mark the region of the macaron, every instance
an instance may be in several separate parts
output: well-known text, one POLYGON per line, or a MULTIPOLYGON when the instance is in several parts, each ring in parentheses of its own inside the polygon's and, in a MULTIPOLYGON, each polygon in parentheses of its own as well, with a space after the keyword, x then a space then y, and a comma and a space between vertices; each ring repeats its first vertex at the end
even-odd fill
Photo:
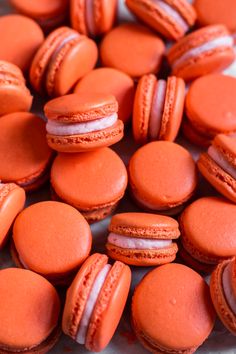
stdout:
POLYGON ((11 250, 13 259, 18 267, 28 269, 40 274, 56 285, 60 284, 62 285, 70 283, 80 266, 88 256, 91 249, 92 237, 89 225, 81 214, 74 208, 66 204, 53 201, 46 201, 34 204, 23 210, 16 218, 13 228, 13 240, 11 250))
POLYGON ((77 343, 82 344, 90 351, 99 352, 103 350, 109 343, 119 323, 127 298, 129 291, 131 279, 131 272, 128 266, 118 261, 112 265, 108 264, 108 258, 106 255, 95 253, 85 261, 67 292, 65 305, 63 314, 62 325, 63 332, 74 339, 77 343))
POLYGON ((80 33, 92 37, 100 36, 111 30, 115 22, 118 9, 118 0, 70 0, 70 12, 71 26, 80 33))
POLYGON ((215 312, 211 300, 209 287, 201 276, 191 269, 181 264, 168 264, 157 268, 148 273, 141 281, 136 288, 132 300, 132 324, 137 337, 145 348, 153 353, 194 353, 197 349, 207 338, 210 334, 213 328, 215 320, 215 312))
POLYGON ((157 80, 153 74, 149 74, 143 76, 139 81, 135 96, 133 112, 133 135, 136 142, 140 144, 144 144, 149 141, 160 140, 174 141, 177 135, 181 124, 184 109, 185 91, 185 84, 183 80, 174 76, 168 77, 167 81, 163 80, 157 80))
POLYGON ((124 195, 127 184, 127 173, 126 168, 123 162, 117 154, 109 148, 101 148, 95 151, 73 154, 68 154, 62 153, 57 156, 52 166, 51 173, 51 181, 52 195, 53 199, 63 201, 77 208, 90 223, 104 219, 114 211, 120 200, 124 195))
POLYGON ((118 26, 105 35, 101 43, 100 50, 101 59, 103 66, 111 67, 120 70, 136 79, 146 74, 159 72, 165 50, 165 44, 160 38, 147 28, 141 25, 133 23, 126 23, 118 26))
POLYGON ((216 311, 219 317, 227 329, 234 335, 236 335, 236 306, 235 308, 236 298, 235 275, 236 266, 235 257, 231 260, 225 261, 219 264, 211 276, 210 285, 210 290, 213 303, 216 311))
POLYGON ((155 1, 149 0, 126 0, 126 4, 131 11, 133 13, 142 21, 153 29, 161 33, 165 37, 172 40, 177 40, 184 36, 184 35, 194 24, 196 20, 196 13, 192 5, 188 1, 184 0, 170 1, 172 0, 159 0, 155 1))
POLYGON ((27 270, 9 268, 0 270, 0 291, 1 295, 0 312, 0 351, 2 354, 17 353, 21 354, 26 353, 34 353, 43 354, 49 352, 51 348, 55 345, 60 336, 61 330, 58 322, 60 314, 60 300, 55 288, 45 279, 37 274, 27 270))
POLYGON ((98 68, 93 70, 82 78, 75 87, 74 92, 80 95, 83 93, 90 93, 92 87, 92 91, 105 94, 109 94, 114 95, 118 103, 119 107, 118 116, 125 124, 129 122, 131 117, 133 106, 134 96, 135 92, 135 88, 134 83, 131 77, 121 71, 111 68, 98 68))
POLYGON ((0 36, 1 40, 0 53, 0 60, 4 60, 12 63, 18 66, 21 70, 25 71, 29 69, 33 57, 38 49, 44 41, 44 35, 41 29, 37 23, 31 19, 25 16, 14 14, 10 14, 5 16, 1 16, 0 21, 0 36))
POLYGON ((129 184, 131 193, 134 200, 143 210, 167 213, 171 215, 179 213, 183 209, 183 204, 189 200, 193 195, 197 185, 197 170, 193 159, 189 152, 181 146, 172 142, 160 141, 149 143, 138 149, 130 159, 128 170, 129 172, 129 184))
POLYGON ((231 258, 236 254, 236 205, 231 203, 225 199, 214 197, 204 197, 195 201, 184 210, 179 219, 181 235, 180 240, 182 244, 182 248, 180 250, 181 257, 192 267, 199 271, 207 273, 211 272, 221 261, 231 258))
POLYGON ((50 33, 37 52, 32 62, 30 70, 30 81, 34 89, 41 94, 46 92, 50 96, 58 96, 65 95, 75 85, 77 81, 91 70, 92 70, 96 63, 98 54, 97 47, 94 41, 82 35, 68 27, 60 27, 50 33))
POLYGON ((234 41, 227 28, 223 25, 213 25, 204 27, 193 32, 181 39, 171 47, 167 55, 172 70, 172 74, 182 78, 186 81, 192 80, 198 77, 217 71, 223 70, 233 62, 235 58, 234 48, 233 47, 234 41))
POLYGON ((79 95, 75 94, 71 94, 56 98, 50 101, 45 105, 44 110, 45 114, 48 119, 46 127, 47 133, 47 140, 50 147, 59 152, 81 152, 95 150, 101 147, 113 145, 122 139, 124 134, 123 122, 118 119, 118 104, 114 96, 107 94, 87 92, 79 95))
POLYGON ((178 248, 176 243, 174 242, 180 235, 177 221, 167 216, 143 213, 121 213, 112 217, 109 227, 109 233, 106 245, 107 252, 110 257, 128 264, 138 266, 152 266, 159 265, 171 262, 175 259, 178 248))
POLYGON ((33 98, 30 92, 26 86, 24 77, 22 71, 15 65, 6 61, 0 60, 0 116, 3 115, 14 112, 29 111, 31 107, 33 98))
POLYGON ((224 135, 221 134, 216 136, 211 145, 206 153, 202 153, 197 163, 199 169, 203 176, 207 179, 209 183, 213 186, 222 194, 236 204, 236 137, 224 135))
POLYGON ((19 12, 33 19, 38 22, 38 23, 44 30, 48 31, 62 24, 66 19, 68 14, 69 0, 43 0, 39 1, 23 0, 10 0, 11 5, 19 12))
POLYGON ((236 78, 219 74, 212 74, 197 79, 191 84, 186 97, 186 102, 185 109, 187 118, 183 123, 183 133, 190 141, 200 146, 206 147, 210 145, 212 141, 217 134, 222 134, 236 133, 236 78))
POLYGON ((14 220, 17 215, 23 208, 25 203, 25 199, 26 199, 24 190, 13 183, 8 183, 6 184, 0 183, 0 226, 1 224, 0 233, 0 249, 5 245, 9 231, 14 220))
POLYGON ((31 113, 25 112, 18 112, 2 116, 0 119, 0 130, 5 133, 0 135, 0 180, 5 183, 11 182, 16 184, 28 191, 36 190, 49 178, 49 169, 54 155, 52 150, 48 146, 46 139, 46 135, 45 122, 39 117, 31 113))

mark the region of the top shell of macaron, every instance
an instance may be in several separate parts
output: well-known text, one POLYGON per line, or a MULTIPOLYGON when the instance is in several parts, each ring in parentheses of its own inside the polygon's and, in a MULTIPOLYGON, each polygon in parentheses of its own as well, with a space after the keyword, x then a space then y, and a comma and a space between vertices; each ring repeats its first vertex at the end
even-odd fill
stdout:
POLYGON ((227 156, 228 160, 230 160, 236 167, 236 136, 232 135, 230 135, 218 134, 214 139, 212 143, 212 145, 222 152, 222 154, 227 156))
POLYGON ((48 119, 55 120, 67 123, 68 122, 84 122, 93 120, 97 119, 114 114, 118 111, 118 104, 114 96, 100 93, 81 93, 80 95, 76 94, 71 94, 64 96, 56 98, 50 101, 45 105, 44 110, 45 114, 48 119))

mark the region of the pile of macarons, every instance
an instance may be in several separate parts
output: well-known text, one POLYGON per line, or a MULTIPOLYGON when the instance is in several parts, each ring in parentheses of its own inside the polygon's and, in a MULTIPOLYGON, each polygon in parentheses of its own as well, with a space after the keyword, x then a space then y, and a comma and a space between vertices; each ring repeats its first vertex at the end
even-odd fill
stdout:
POLYGON ((195 352, 213 333, 217 315, 222 323, 218 325, 236 336, 236 76, 232 75, 235 60, 236 22, 236 4, 234 0, 56 0, 5 0, 11 12, 0 16, 0 317, 0 354, 37 354, 71 352, 101 352, 128 353, 127 340, 135 353, 189 354, 195 352))

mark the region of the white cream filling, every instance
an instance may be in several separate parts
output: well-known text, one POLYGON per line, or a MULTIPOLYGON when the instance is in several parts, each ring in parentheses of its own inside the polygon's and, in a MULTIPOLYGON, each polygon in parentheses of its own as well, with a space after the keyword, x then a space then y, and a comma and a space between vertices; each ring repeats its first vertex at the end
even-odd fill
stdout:
POLYGON ((62 136, 71 135, 83 134, 91 132, 98 131, 108 128, 115 124, 118 118, 117 112, 113 114, 113 115, 91 121, 79 123, 69 123, 69 124, 56 121, 52 120, 48 120, 47 124, 46 125, 46 129, 49 134, 62 136))
POLYGON ((167 15, 173 18, 174 22, 175 22, 182 28, 184 32, 188 32, 187 31, 189 27, 187 23, 184 18, 180 15, 180 13, 168 4, 162 0, 153 0, 153 2, 157 4, 161 9, 165 11, 167 15))
POLYGON ((108 242, 113 245, 117 246, 121 248, 129 249, 150 250, 162 249, 167 247, 172 244, 172 240, 164 240, 158 239, 160 240, 154 239, 146 239, 130 237, 117 234, 113 233, 110 233, 108 237, 108 242))
POLYGON ((208 150, 208 154, 213 160, 215 162, 226 172, 230 175, 235 179, 236 179, 236 168, 229 163, 220 152, 214 146, 210 146, 208 150))
POLYGON ((200 55, 201 54, 208 51, 215 49, 219 47, 231 47, 233 48, 234 41, 232 37, 230 36, 222 36, 222 37, 214 39, 198 47, 192 49, 183 54, 180 58, 177 59, 173 62, 172 67, 174 68, 181 65, 186 61, 200 55))
POLYGON ((80 344, 85 344, 87 332, 90 320, 97 300, 100 292, 103 286, 107 276, 111 268, 111 265, 107 264, 102 269, 97 276, 91 290, 81 319, 76 337, 76 341, 80 344))
POLYGON ((236 299, 233 291, 232 284, 232 263, 229 263, 225 268, 222 275, 222 280, 223 288, 226 300, 227 300, 227 302, 234 313, 235 315, 236 313, 236 299))

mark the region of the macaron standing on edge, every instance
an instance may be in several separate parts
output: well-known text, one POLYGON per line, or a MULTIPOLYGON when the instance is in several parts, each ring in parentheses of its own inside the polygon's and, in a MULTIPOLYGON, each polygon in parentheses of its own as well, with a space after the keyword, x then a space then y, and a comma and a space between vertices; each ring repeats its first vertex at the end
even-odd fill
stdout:
POLYGON ((60 152, 80 152, 94 150, 105 146, 109 146, 114 144, 123 138, 123 122, 118 119, 118 104, 114 96, 105 94, 94 93, 90 93, 72 94, 56 98, 48 102, 44 108, 45 114, 48 119, 46 127, 47 133, 47 140, 50 147, 60 152))
POLYGON ((179 236, 180 234, 177 221, 169 217, 161 215, 141 213, 121 213, 113 216, 109 226, 109 233, 106 245, 107 252, 110 257, 128 264, 138 266, 155 266, 171 262, 175 259, 178 247, 175 241, 179 236))
POLYGON ((161 140, 174 141, 177 135, 181 124, 184 109, 185 91, 185 86, 184 82, 181 78, 173 77, 168 77, 167 81, 163 80, 157 80, 153 74, 145 75, 139 80, 135 96, 133 112, 133 118, 132 122, 133 126, 133 135, 136 142, 142 144, 149 142, 147 141, 161 140))
POLYGON ((80 269, 73 282, 67 292, 66 301, 63 315, 62 326, 63 332, 71 337, 80 344, 84 344, 88 350, 98 352, 103 350, 109 343, 117 327, 123 311, 128 296, 131 279, 131 272, 128 266, 117 260, 112 266, 108 264, 108 256, 96 253, 86 260, 80 269))

